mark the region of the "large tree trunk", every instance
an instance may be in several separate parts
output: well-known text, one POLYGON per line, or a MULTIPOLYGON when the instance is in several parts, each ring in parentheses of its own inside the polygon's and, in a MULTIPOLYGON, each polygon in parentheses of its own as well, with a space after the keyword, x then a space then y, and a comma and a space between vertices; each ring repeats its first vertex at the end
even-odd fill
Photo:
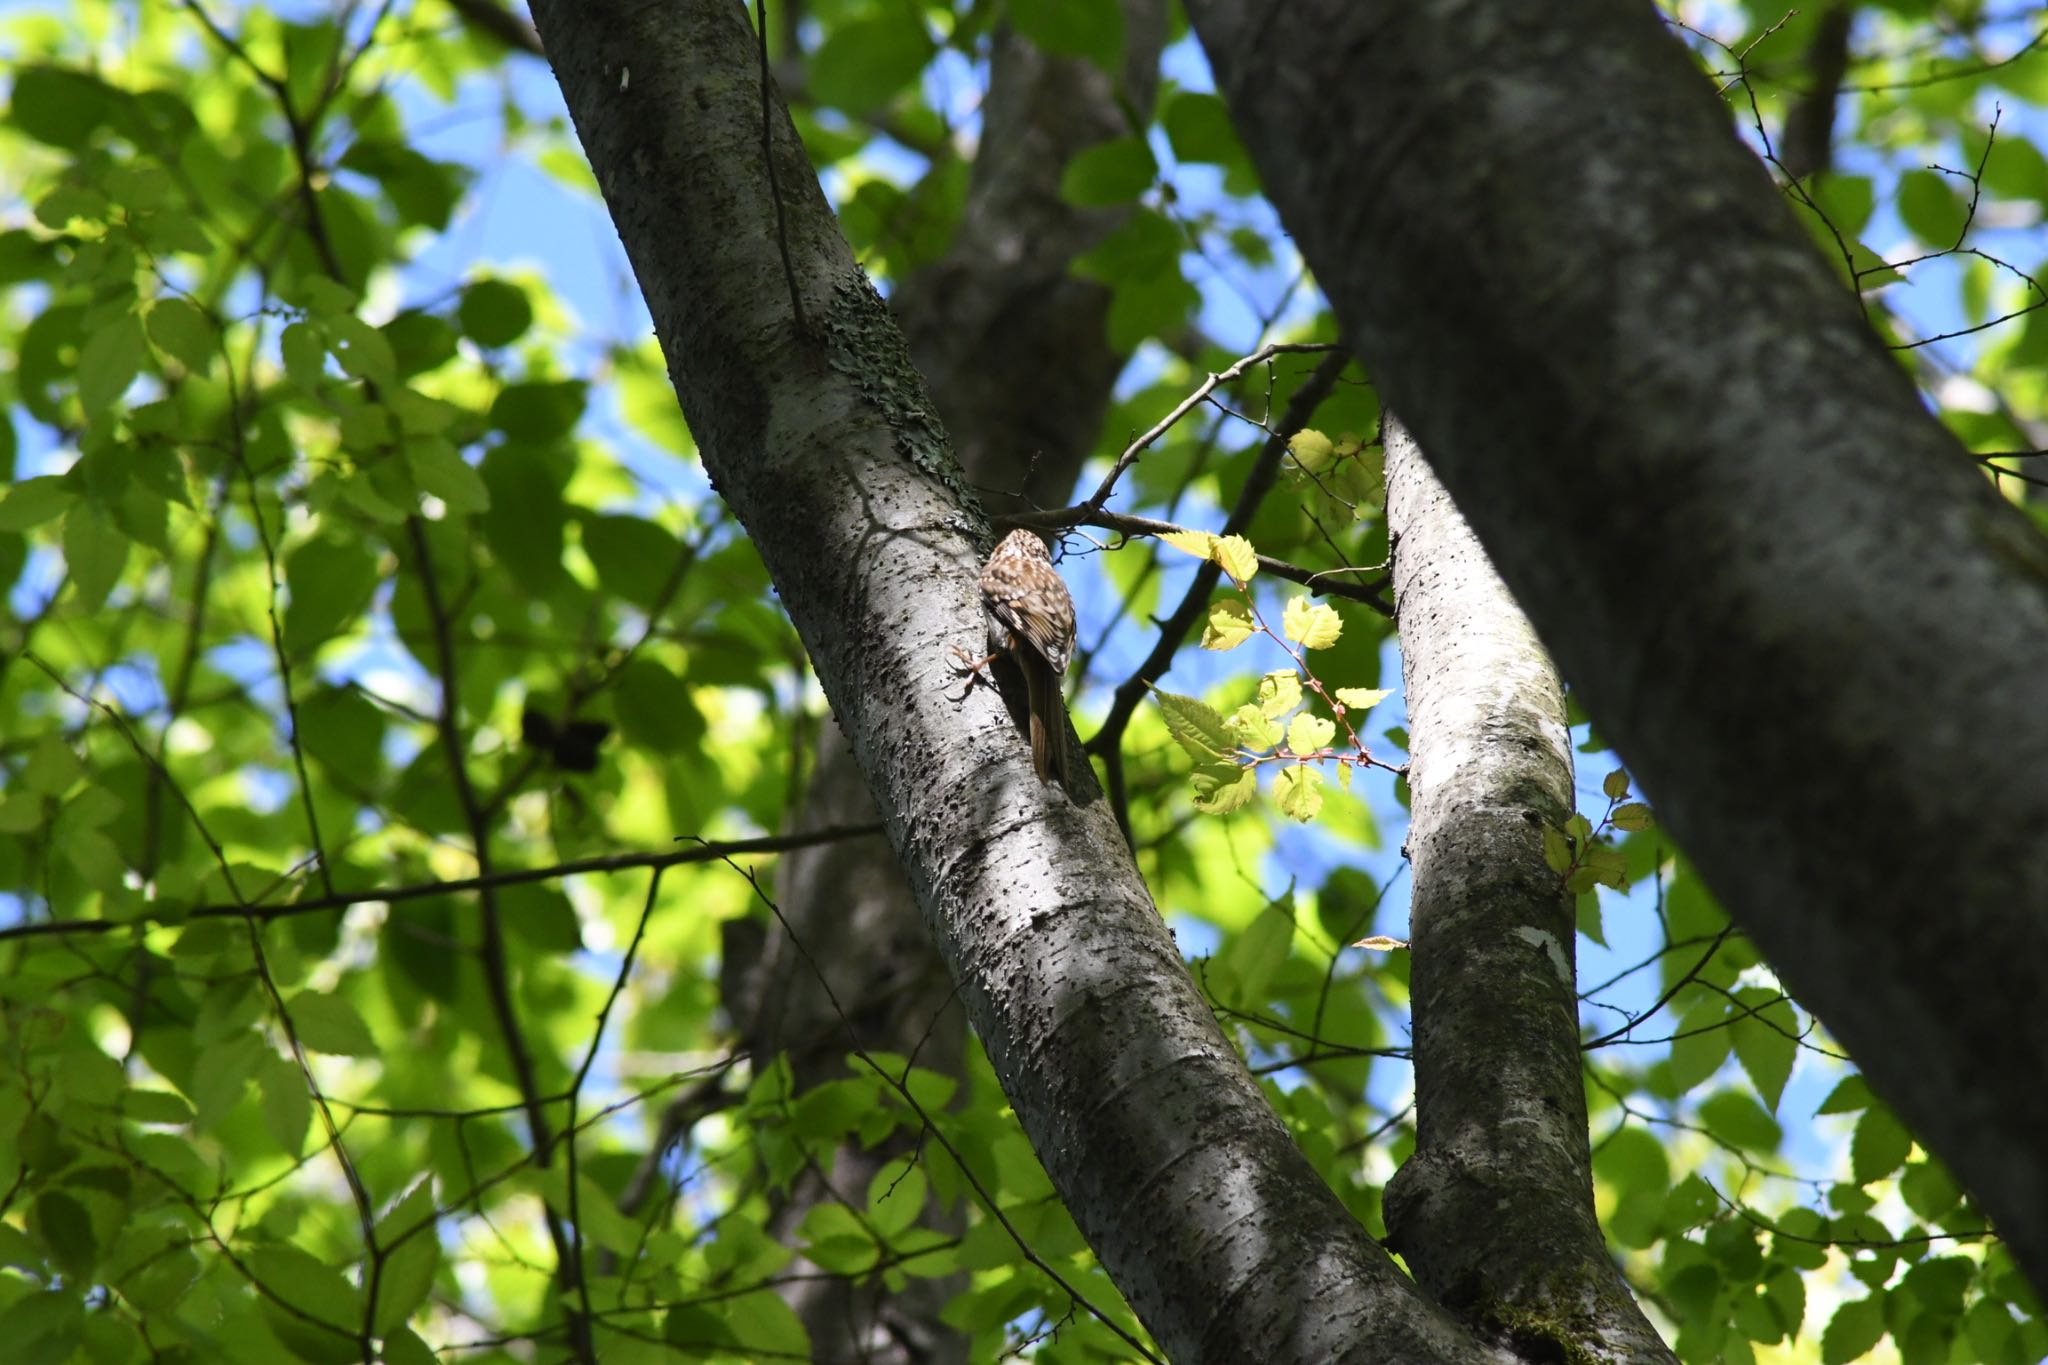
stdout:
POLYGON ((1729 113, 1648 3, 1535 7, 1513 0, 1306 0, 1281 7, 1241 0, 1190 0, 1190 12, 1268 191, 1390 404, 1402 413, 1543 639, 1715 891, 1793 991, 1851 1048, 1873 1084, 1970 1188, 2038 1289, 2048 1289, 2048 1014, 2038 1007, 2040 962, 2048 961, 2048 719, 2036 697, 2048 670, 2048 544, 1988 487, 1872 335, 1857 306, 1732 128, 1729 113))
POLYGON ((1406 430, 1389 416, 1385 436, 1388 529, 1396 546, 1393 575, 1411 745, 1412 983, 1417 1148, 1385 1192, 1389 1242, 1438 1301, 1535 1357, 1545 1341, 1564 1358, 1587 1361, 1674 1360, 1609 1258, 1595 1211, 1578 1026, 1573 903, 1544 855, 1544 829, 1561 827, 1575 809, 1571 747, 1561 685, 1540 643, 1406 430))
MULTIPOLYGON (((1107 287, 1069 275, 1070 263, 1117 223, 1122 215, 1075 209, 1057 193, 1062 170, 1076 152, 1125 130, 1123 102, 1149 107, 1165 20, 1161 0, 1125 0, 1126 61, 1121 83, 1086 61, 1049 57, 1007 31, 997 36, 975 167, 959 230, 944 257, 901 284, 891 302, 970 483, 1028 505, 1063 502, 1095 440, 1121 363, 1106 343, 1107 287)), ((876 837, 793 852, 782 860, 777 892, 788 931, 761 935, 756 921, 737 921, 728 938, 725 1001, 749 1053, 762 1059, 787 1050, 798 1092, 843 1073, 849 1038, 832 1002, 845 1009, 862 1046, 914 1057, 921 1068, 960 1075, 964 1024, 946 965, 938 955, 888 840, 876 837), (831 983, 829 995, 812 975, 821 968, 831 983)), ((957 1279, 915 1279, 900 1294, 888 1295, 880 1277, 795 1280, 785 1292, 804 1318, 817 1360, 878 1364, 962 1360, 965 1340, 938 1320, 938 1311, 964 1285, 957 1279)), ((835 725, 823 732, 799 827, 873 823, 876 809, 851 751, 835 725)), ((773 1224, 786 1234, 834 1190, 862 1192, 882 1165, 914 1146, 914 1134, 870 1148, 847 1142, 825 1163, 830 1173, 806 1172, 776 1210, 773 1224)))
POLYGON ((846 250, 782 109, 774 109, 771 148, 787 227, 780 228, 765 169, 752 33, 730 0, 654 5, 544 0, 535 14, 575 123, 642 287, 706 468, 759 547, 860 765, 934 937, 961 983, 962 1001, 1055 1187, 1132 1305, 1175 1360, 1484 1360, 1490 1353, 1415 1290, 1335 1199, 1286 1132, 1211 1016, 1141 882, 1112 816, 1086 773, 1067 792, 1038 782, 1004 706, 982 690, 956 703, 944 650, 982 632, 975 573, 989 537, 899 336, 846 250))

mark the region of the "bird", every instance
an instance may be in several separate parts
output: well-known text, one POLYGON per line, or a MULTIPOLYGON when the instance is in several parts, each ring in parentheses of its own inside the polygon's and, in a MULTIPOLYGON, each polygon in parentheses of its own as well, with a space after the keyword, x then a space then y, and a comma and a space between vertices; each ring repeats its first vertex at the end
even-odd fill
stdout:
MULTIPOLYGON (((1037 533, 1021 527, 1005 536, 992 551, 977 580, 987 619, 987 656, 970 664, 956 661, 955 670, 969 675, 969 690, 986 665, 1007 654, 1026 681, 1030 742, 1035 772, 1041 782, 1064 781, 1070 771, 1061 683, 1075 644, 1076 628, 1072 597, 1052 562, 1047 546, 1037 533)), ((954 652, 962 662, 968 656, 955 645, 954 652)))

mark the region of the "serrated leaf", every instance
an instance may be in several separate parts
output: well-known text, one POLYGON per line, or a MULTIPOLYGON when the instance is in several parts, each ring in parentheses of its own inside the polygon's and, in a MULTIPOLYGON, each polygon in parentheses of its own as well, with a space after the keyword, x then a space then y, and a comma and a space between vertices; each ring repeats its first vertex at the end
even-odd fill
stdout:
POLYGON ((1209 532, 1199 531, 1174 531, 1161 533, 1158 537, 1160 541, 1204 561, 1212 559, 1215 544, 1218 538, 1209 532))
POLYGON ((1652 828, 1654 824, 1654 816, 1650 807, 1641 803, 1627 803, 1617 807, 1612 814, 1611 821, 1614 827, 1625 832, 1638 832, 1652 828))
POLYGON ((1216 602, 1211 607, 1201 644, 1204 649, 1225 652, 1236 648, 1257 632, 1249 607, 1240 599, 1228 598, 1216 602))
POLYGON ((1313 650, 1327 648, 1335 644, 1342 633, 1342 620, 1329 604, 1314 603, 1304 596, 1289 599, 1284 610, 1283 629, 1286 638, 1313 650))
POLYGON ((1230 535, 1217 540, 1214 553, 1215 559, 1227 574, 1240 585, 1247 583, 1254 577, 1258 569, 1257 553, 1248 539, 1238 535, 1230 535))
POLYGON ((1216 710, 1198 699, 1155 691, 1155 696, 1170 734, 1185 752, 1199 764, 1230 758, 1236 751, 1235 741, 1225 720, 1216 710))
POLYGON ((1198 810, 1208 814, 1225 815, 1242 808, 1256 798, 1257 790, 1256 771, 1252 768, 1217 765, 1197 769, 1191 778, 1195 793, 1193 803, 1198 810))
POLYGON ((1302 823, 1311 821, 1319 814, 1323 800, 1323 777, 1316 768, 1304 765, 1291 765, 1281 769, 1274 782, 1274 798, 1283 814, 1302 823))
POLYGON ((301 1045, 313 1050, 335 1055, 370 1057, 377 1056, 376 1046, 367 1026, 352 1004, 336 995, 306 990, 286 1003, 301 1045))
POLYGON ((1715 1074, 1727 1058, 1731 1044, 1730 1032, 1725 1026, 1728 1004, 1719 996, 1709 996, 1692 1004, 1674 1030, 1668 1062, 1674 1087, 1681 1093, 1691 1090, 1715 1074))
POLYGON ((1264 675, 1260 681, 1258 695, 1258 708, 1266 718, 1277 719, 1295 709, 1302 701, 1302 691, 1299 674, 1292 670, 1278 670, 1264 675))
POLYGON ((1366 711, 1383 701, 1392 694, 1392 689, 1336 688, 1334 692, 1335 700, 1348 711, 1366 711))
POLYGON ((1874 1102, 1867 1085, 1860 1075, 1848 1075, 1839 1082, 1816 1110, 1817 1116, 1857 1112, 1866 1108, 1874 1102))
MULTIPOLYGON (((1283 737, 1283 730, 1263 713, 1258 706, 1246 702, 1227 721, 1240 746, 1254 750, 1267 750, 1276 746, 1283 737)), ((39 818, 39 812, 33 818, 39 818)))
POLYGON ((1609 773, 1603 781, 1603 793, 1609 800, 1620 801, 1629 794, 1630 780, 1628 775, 1624 770, 1616 769, 1609 773))
POLYGON ((1775 1113, 1797 1056, 1798 1019, 1789 1002, 1759 988, 1748 988, 1738 994, 1738 1002, 1755 1010, 1755 1014, 1734 1020, 1731 1029, 1733 1048, 1738 1060, 1768 1108, 1775 1113))
POLYGON ((1288 440, 1288 450, 1300 467, 1311 473, 1319 473, 1328 468, 1336 459, 1335 445, 1328 436, 1314 429, 1302 429, 1288 440))
POLYGON ((1315 754, 1328 745, 1335 735, 1335 723, 1306 711, 1294 717, 1288 728, 1287 743, 1289 750, 1297 755, 1315 754))

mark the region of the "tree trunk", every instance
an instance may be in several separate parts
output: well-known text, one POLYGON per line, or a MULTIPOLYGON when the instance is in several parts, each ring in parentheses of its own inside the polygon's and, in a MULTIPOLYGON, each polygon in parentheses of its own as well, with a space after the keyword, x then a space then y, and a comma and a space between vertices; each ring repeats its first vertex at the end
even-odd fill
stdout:
MULTIPOLYGON (((1124 215, 1075 209, 1057 193, 1064 165, 1079 150, 1125 130, 1124 99, 1141 111, 1150 105, 1165 20, 1161 0, 1125 0, 1126 68, 1120 84, 1086 60, 1050 57, 1008 31, 997 36, 975 167, 959 230, 944 256, 901 284, 891 302, 970 483, 990 502, 1023 505, 1063 502, 1096 438, 1121 359, 1106 346, 1107 287, 1069 275, 1070 264, 1124 215)), ((940 1074, 961 1075, 964 1022, 946 965, 938 956, 888 840, 876 837, 797 851, 782 858, 777 894, 788 933, 737 920, 727 938, 726 1005, 750 1054, 761 1059, 788 1050, 798 1093, 843 1073, 849 1038, 832 1002, 845 1009, 862 1046, 906 1056, 940 1074), (831 980, 830 996, 814 980, 815 962, 831 980)), ((964 1359, 965 1341, 937 1318, 965 1278, 915 1279, 891 1296, 879 1280, 822 1277, 795 1281, 785 1292, 806 1322, 816 1359, 884 1365, 964 1359)), ((803 828, 875 822, 876 809, 845 739, 834 725, 824 731, 799 824, 803 828)), ((776 1229, 795 1229, 818 1201, 864 1190, 880 1167, 915 1144, 908 1136, 870 1148, 847 1142, 828 1161, 831 1180, 806 1172, 774 1213, 776 1229)))
POLYGON ((1191 0, 1189 8, 1246 146, 1357 352, 1414 431, 1511 590, 1700 871, 1786 983, 1855 1054, 1871 1081, 1976 1196, 2037 1288, 2048 1289, 2048 1014, 2038 1008, 2038 964, 2048 960, 2048 718, 2035 699, 2048 669, 2048 545, 1985 481, 1920 400, 1731 124, 1729 112, 1648 4, 1535 7, 1506 0, 1408 2, 1191 0))
POLYGON ((990 537, 897 332, 844 246, 783 110, 773 108, 770 149, 781 214, 766 172, 752 33, 737 5, 716 0, 656 6, 543 1, 535 15, 583 143, 640 282, 707 471, 757 543, 863 772, 931 930, 961 983, 962 1001, 1056 1189, 1129 1301, 1173 1359, 1195 1361, 1479 1360, 1491 1354, 1415 1290, 1329 1192, 1263 1098, 1197 991, 1089 774, 1065 790, 1040 784, 1004 705, 982 690, 957 703, 944 650, 983 631, 975 574, 990 537))
POLYGON ((1543 829, 1561 827, 1575 809, 1571 747, 1561 686, 1543 648, 1405 429, 1389 416, 1385 436, 1388 529, 1395 542, 1393 573, 1411 743, 1412 986, 1417 1148, 1387 1187, 1388 1244, 1439 1301, 1534 1359, 1545 1341, 1565 1359, 1592 1361, 1674 1360, 1613 1265, 1595 1214, 1577 1011, 1574 913, 1562 877, 1545 862, 1543 829))

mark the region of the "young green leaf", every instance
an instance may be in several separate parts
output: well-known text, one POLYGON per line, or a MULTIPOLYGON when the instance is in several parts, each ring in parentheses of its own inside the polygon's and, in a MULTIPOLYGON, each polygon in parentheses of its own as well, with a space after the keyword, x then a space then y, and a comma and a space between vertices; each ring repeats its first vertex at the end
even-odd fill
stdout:
POLYGON ((1223 652, 1236 648, 1257 632, 1249 608, 1241 599, 1227 598, 1213 603, 1201 643, 1204 649, 1223 652))
POLYGON ((1313 650, 1327 648, 1336 643, 1342 631, 1342 622, 1335 610, 1327 604, 1313 603, 1305 596, 1289 599, 1284 610, 1283 629, 1285 637, 1313 650))

